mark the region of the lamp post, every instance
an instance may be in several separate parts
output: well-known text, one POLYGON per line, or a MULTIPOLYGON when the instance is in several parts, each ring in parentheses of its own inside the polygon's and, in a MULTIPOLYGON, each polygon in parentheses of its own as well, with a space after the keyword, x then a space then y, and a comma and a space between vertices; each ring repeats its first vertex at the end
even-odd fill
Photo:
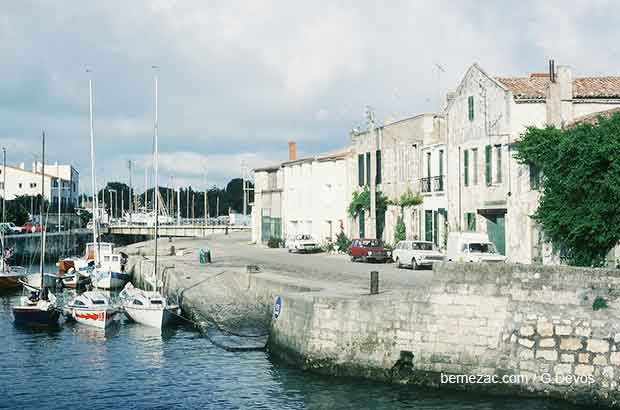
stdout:
POLYGON ((6 221, 6 203, 5 205, 6 199, 6 148, 2 146, 3 156, 3 168, 2 172, 3 178, 2 188, 3 186, 2 203, 2 222, 5 223, 6 221))

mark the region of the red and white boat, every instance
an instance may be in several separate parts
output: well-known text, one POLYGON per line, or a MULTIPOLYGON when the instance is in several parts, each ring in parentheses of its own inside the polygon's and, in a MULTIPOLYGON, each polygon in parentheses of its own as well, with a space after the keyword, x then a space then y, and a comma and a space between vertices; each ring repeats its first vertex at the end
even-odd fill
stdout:
POLYGON ((78 323, 104 329, 111 325, 118 311, 110 302, 110 300, 104 293, 97 291, 89 291, 81 294, 73 299, 65 306, 64 310, 66 315, 74 320, 78 323))

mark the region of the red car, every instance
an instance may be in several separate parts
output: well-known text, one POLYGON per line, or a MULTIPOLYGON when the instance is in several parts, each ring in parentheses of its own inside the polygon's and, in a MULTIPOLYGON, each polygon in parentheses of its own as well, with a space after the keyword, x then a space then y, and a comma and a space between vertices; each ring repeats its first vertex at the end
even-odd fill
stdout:
POLYGON ((41 232, 43 228, 42 229, 42 225, 38 224, 33 224, 29 222, 29 223, 24 224, 22 227, 23 232, 28 233, 41 232))
POLYGON ((391 260, 391 251, 385 249, 379 240, 375 239, 353 239, 349 248, 348 253, 351 258, 351 261, 364 261, 387 262, 391 260))

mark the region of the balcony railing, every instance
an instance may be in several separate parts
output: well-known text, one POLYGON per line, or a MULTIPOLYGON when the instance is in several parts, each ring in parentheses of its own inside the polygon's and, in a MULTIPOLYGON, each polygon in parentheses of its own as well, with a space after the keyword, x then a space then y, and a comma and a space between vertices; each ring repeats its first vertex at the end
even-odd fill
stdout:
POLYGON ((443 192, 445 188, 444 180, 444 176, 442 175, 440 176, 421 178, 421 192, 424 193, 439 192, 443 192))

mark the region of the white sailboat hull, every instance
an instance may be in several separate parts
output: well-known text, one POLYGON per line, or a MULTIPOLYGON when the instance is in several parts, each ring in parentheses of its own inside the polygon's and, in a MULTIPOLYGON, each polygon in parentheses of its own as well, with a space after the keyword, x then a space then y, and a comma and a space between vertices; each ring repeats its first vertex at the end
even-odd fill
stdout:
POLYGON ((168 325, 176 319, 178 307, 168 306, 165 308, 152 308, 136 306, 124 306, 127 317, 140 324, 160 329, 168 325))
POLYGON ((82 309, 73 309, 71 313, 72 318, 78 323, 98 328, 104 329, 109 326, 113 323, 113 318, 116 312, 113 310, 104 310, 82 309))

